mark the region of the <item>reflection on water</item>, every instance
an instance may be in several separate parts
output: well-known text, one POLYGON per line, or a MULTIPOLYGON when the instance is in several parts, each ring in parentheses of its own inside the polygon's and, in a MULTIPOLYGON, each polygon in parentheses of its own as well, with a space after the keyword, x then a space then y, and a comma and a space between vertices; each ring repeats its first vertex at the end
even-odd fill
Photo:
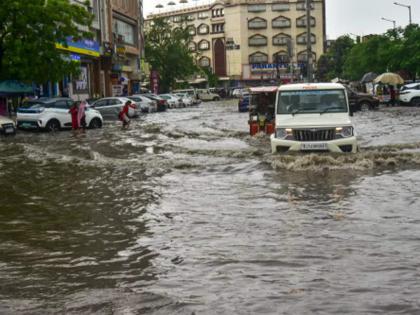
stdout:
POLYGON ((234 103, 217 104, 209 103, 196 108, 181 109, 140 118, 128 131, 121 131, 118 122, 110 122, 101 130, 90 130, 86 134, 58 133, 20 133, 14 138, 0 139, 0 313, 192 314, 306 314, 419 313, 418 294, 420 283, 418 279, 420 204, 420 155, 419 130, 414 118, 420 111, 412 108, 385 109, 378 112, 357 114, 355 118, 362 145, 362 153, 355 155, 270 155, 269 140, 262 136, 252 138, 247 135, 247 115, 237 113, 234 103))

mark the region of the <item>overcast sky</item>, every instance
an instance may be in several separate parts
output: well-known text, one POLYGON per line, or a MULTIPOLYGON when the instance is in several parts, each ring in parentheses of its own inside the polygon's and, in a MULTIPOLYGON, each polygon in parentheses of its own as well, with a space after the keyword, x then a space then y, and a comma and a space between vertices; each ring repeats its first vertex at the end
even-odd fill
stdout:
MULTIPOLYGON (((393 26, 392 22, 388 22, 381 19, 383 17, 392 20, 396 20, 397 26, 407 26, 409 19, 408 9, 393 4, 396 0, 326 0, 327 10, 327 35, 329 39, 334 39, 341 35, 351 33, 360 35, 364 35, 376 33, 382 33, 393 26)), ((181 8, 181 5, 169 7, 165 5, 171 0, 144 0, 144 6, 145 16, 153 11, 157 12, 156 5, 160 3, 165 6, 164 11, 167 8, 181 8)), ((420 23, 420 0, 397 0, 400 3, 412 6, 413 23, 420 23)), ((197 3, 208 3, 215 1, 203 0, 198 0, 197 3)), ((190 6, 195 4, 195 0, 189 0, 190 6)), ((176 3, 180 0, 172 0, 176 3)))

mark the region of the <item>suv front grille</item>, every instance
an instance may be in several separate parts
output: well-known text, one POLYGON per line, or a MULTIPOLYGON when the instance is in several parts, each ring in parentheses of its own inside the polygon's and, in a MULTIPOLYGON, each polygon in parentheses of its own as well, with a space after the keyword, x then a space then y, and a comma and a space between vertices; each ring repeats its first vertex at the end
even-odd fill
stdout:
POLYGON ((295 141, 307 142, 314 141, 330 141, 335 139, 335 129, 303 129, 301 130, 293 130, 293 136, 295 141))

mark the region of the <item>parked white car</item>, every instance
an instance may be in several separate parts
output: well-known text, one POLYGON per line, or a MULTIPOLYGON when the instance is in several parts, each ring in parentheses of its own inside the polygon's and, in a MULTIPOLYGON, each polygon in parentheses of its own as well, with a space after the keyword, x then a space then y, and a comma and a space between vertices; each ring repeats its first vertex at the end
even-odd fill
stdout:
POLYGON ((207 89, 199 89, 201 90, 197 90, 197 94, 199 99, 203 101, 218 101, 220 100, 220 96, 217 94, 211 92, 207 89))
POLYGON ((413 84, 408 84, 404 86, 400 89, 400 95, 399 99, 402 104, 407 104, 413 106, 420 106, 420 83, 411 83, 413 84))
POLYGON ((183 93, 177 93, 176 96, 177 96, 181 99, 184 106, 185 107, 193 106, 194 105, 194 101, 187 93, 181 94, 183 93))
POLYGON ((232 96, 236 98, 240 98, 243 97, 244 92, 247 92, 247 89, 237 88, 239 89, 234 89, 232 92, 232 96))
MULTIPOLYGON (((94 102, 89 106, 95 109, 101 113, 104 119, 117 119, 120 111, 127 101, 133 102, 129 98, 123 97, 106 97, 108 98, 103 98, 94 102)), ((140 114, 140 110, 136 103, 136 107, 129 111, 129 117, 138 117, 140 114)))
POLYGON ((136 94, 136 95, 129 96, 128 98, 134 101, 140 108, 141 112, 145 113, 149 113, 156 112, 157 110, 157 101, 152 100, 144 96, 136 94))
POLYGON ((182 103, 180 99, 177 97, 173 95, 168 93, 169 94, 160 94, 159 96, 167 101, 169 108, 178 108, 182 107, 182 103))
POLYGON ((271 137, 271 145, 273 153, 285 153, 293 151, 316 152, 338 152, 336 153, 350 152, 354 153, 358 151, 358 146, 354 127, 350 119, 351 114, 346 90, 344 86, 340 84, 328 83, 318 83, 316 84, 296 84, 284 85, 280 87, 277 93, 275 126, 276 128, 275 132, 271 137))
MULTIPOLYGON (((34 100, 30 100, 17 110, 17 127, 21 129, 43 129, 51 131, 62 129, 71 128, 72 124, 71 119, 71 115, 69 112, 70 107, 74 104, 73 100, 69 98, 41 98, 34 100)), ((88 128, 102 128, 103 120, 101 113, 91 108, 87 107, 86 110, 86 123, 88 128)))
POLYGON ((6 117, 2 116, 0 116, 0 134, 7 135, 14 135, 16 132, 16 126, 14 121, 6 117))

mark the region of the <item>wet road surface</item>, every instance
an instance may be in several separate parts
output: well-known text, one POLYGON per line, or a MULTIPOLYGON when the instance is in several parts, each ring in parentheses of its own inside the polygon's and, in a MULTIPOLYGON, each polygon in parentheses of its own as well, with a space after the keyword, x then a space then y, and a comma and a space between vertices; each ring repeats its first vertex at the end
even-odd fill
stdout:
POLYGON ((199 107, 183 109, 145 116, 133 122, 129 131, 121 131, 119 122, 108 122, 102 130, 92 130, 76 135, 70 132, 46 133, 20 133, 14 138, 1 138, 0 143, 0 314, 36 314, 55 313, 78 314, 382 314, 387 313, 420 314, 420 137, 420 108, 384 108, 377 112, 357 113, 354 118, 363 151, 355 155, 313 155, 271 156, 268 138, 260 136, 252 138, 247 135, 247 114, 237 113, 235 102, 203 104, 199 107))

